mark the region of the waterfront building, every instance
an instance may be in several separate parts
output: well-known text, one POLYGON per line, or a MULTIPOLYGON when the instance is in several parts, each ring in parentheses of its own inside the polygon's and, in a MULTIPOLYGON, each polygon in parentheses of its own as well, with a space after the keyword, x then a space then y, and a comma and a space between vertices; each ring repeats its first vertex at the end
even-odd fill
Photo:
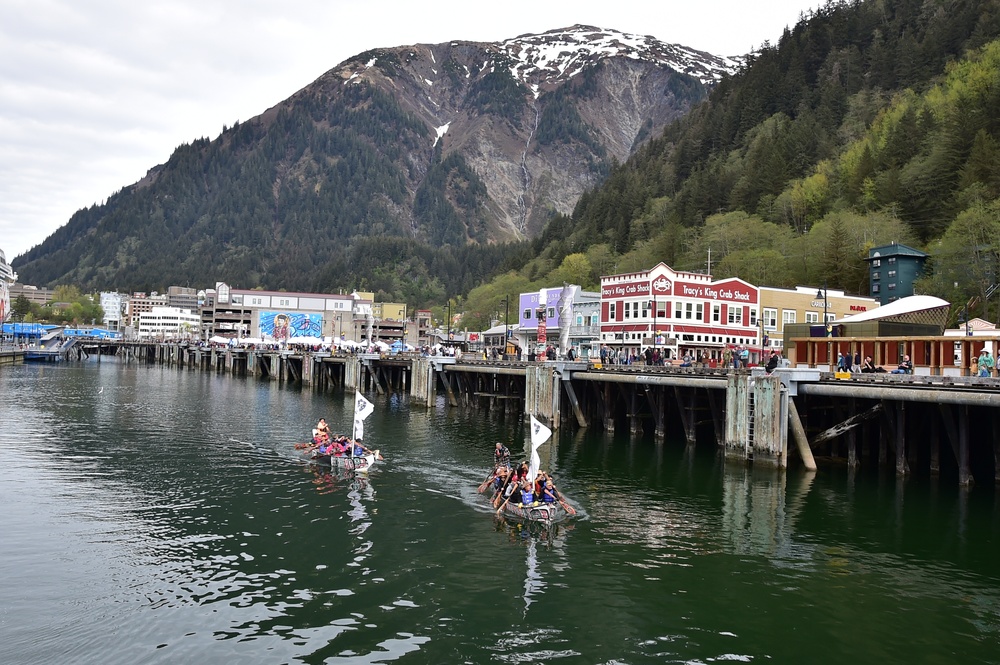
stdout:
POLYGON ((166 295, 161 295, 156 292, 148 294, 141 292, 135 292, 128 300, 126 319, 132 328, 137 328, 139 321, 139 317, 143 314, 151 313, 154 307, 164 307, 168 306, 168 299, 166 295))
POLYGON ((415 312, 416 327, 415 329, 416 339, 416 346, 424 346, 429 344, 429 335, 432 325, 432 311, 428 309, 420 309, 415 312))
POLYGON ((834 370, 838 352, 852 358, 871 356, 875 365, 886 365, 888 369, 895 368, 904 354, 909 354, 918 373, 961 373, 962 363, 955 367, 955 348, 959 349, 959 357, 965 361, 976 356, 985 342, 984 336, 968 336, 957 342, 955 337, 945 335, 945 326, 951 310, 950 303, 937 297, 917 295, 896 300, 891 303, 824 324, 789 324, 784 329, 786 356, 793 365, 819 366, 834 370))
POLYGON ((0 325, 8 319, 10 312, 11 300, 10 289, 15 284, 17 277, 10 265, 7 263, 5 255, 2 249, 0 249, 0 325))
POLYGON ((111 330, 116 331, 122 330, 125 326, 124 323, 128 305, 128 295, 116 292, 100 292, 100 304, 104 314, 102 320, 104 326, 111 330))
MULTIPOLYGON (((397 341, 412 345, 417 341, 418 337, 415 325, 407 319, 407 307, 405 303, 386 303, 372 302, 372 334, 373 340, 381 341, 391 345, 397 341)), ((355 320, 355 339, 359 340, 366 336, 366 323, 362 320, 355 320)), ((373 294, 365 294, 368 300, 373 300, 373 294)))
POLYGON ((158 340, 198 338, 201 320, 198 314, 189 310, 165 306, 154 306, 150 311, 139 314, 137 320, 137 338, 142 339, 158 340))
POLYGON ((360 341, 357 336, 366 324, 362 307, 371 305, 370 300, 359 299, 352 295, 234 289, 222 282, 218 282, 215 288, 199 292, 202 335, 205 339, 214 336, 241 338, 248 337, 279 343, 295 337, 332 337, 347 338, 354 334, 353 341, 360 341), (354 324, 359 317, 359 328, 354 324))
POLYGON ((848 295, 842 290, 798 286, 792 289, 771 287, 759 287, 761 308, 761 315, 759 319, 762 331, 762 345, 764 354, 772 350, 782 352, 785 338, 784 330, 786 326, 800 323, 819 324, 824 320, 831 322, 853 315, 868 311, 879 306, 878 300, 870 297, 848 295))
POLYGON ((868 255, 870 295, 884 305, 901 298, 914 295, 914 282, 922 275, 928 255, 922 251, 895 242, 888 245, 871 248, 868 255))
POLYGON ((23 296, 31 303, 43 306, 50 302, 54 298, 54 293, 53 289, 41 288, 37 286, 15 283, 10 286, 10 298, 12 302, 23 296))
POLYGON ((639 353, 650 347, 659 348, 669 361, 688 354, 705 362, 716 362, 728 347, 758 347, 760 339, 758 323, 759 291, 757 287, 737 278, 714 281, 711 275, 676 271, 662 262, 647 271, 604 276, 601 281, 600 343, 627 353, 639 353))
POLYGON ((175 286, 170 286, 167 290, 167 294, 168 306, 195 311, 198 309, 198 293, 196 289, 187 287, 175 286))
POLYGON ((515 338, 520 348, 529 350, 542 349, 549 345, 557 346, 559 353, 564 356, 573 347, 577 356, 586 357, 588 351, 597 340, 599 315, 601 298, 598 292, 584 291, 577 286, 571 285, 567 287, 542 288, 538 291, 519 294, 518 307, 518 321, 515 338), (565 292, 567 300, 563 298, 565 292))

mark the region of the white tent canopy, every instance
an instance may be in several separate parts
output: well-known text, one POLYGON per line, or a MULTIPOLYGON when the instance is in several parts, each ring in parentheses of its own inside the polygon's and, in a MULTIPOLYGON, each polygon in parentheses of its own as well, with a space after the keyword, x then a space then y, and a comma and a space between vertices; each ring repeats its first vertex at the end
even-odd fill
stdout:
POLYGON ((288 339, 288 344, 320 345, 324 343, 322 338, 314 336, 296 336, 288 339))

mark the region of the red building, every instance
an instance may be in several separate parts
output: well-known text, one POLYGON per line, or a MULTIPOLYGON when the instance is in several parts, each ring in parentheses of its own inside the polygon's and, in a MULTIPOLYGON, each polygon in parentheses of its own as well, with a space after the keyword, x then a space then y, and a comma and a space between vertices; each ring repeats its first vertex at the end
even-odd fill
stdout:
POLYGON ((639 351, 652 346, 666 352, 668 358, 682 357, 686 353, 718 360, 726 348, 741 346, 756 348, 759 344, 759 291, 756 287, 736 278, 714 281, 710 275, 674 271, 662 262, 648 271, 607 276, 601 278, 601 343, 616 348, 639 351))

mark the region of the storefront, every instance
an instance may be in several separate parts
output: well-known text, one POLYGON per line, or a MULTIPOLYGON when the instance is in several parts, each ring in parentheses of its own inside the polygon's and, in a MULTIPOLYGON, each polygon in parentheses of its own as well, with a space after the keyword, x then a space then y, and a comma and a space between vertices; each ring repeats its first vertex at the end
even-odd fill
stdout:
POLYGON ((659 350, 670 361, 689 354, 696 360, 717 362, 728 348, 759 347, 758 313, 759 293, 758 288, 736 278, 715 281, 708 275, 675 271, 661 262, 649 271, 601 277, 601 344, 628 353, 642 353, 648 346, 659 350))

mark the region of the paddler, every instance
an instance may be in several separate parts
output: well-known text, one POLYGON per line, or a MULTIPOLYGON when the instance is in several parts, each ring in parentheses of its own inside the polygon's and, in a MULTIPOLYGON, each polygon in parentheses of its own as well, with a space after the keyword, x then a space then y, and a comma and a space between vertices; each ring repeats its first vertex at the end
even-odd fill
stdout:
POLYGON ((545 481, 544 489, 543 487, 541 495, 543 503, 550 504, 554 504, 557 500, 556 491, 552 481, 549 479, 545 481))
POLYGON ((510 465, 510 450, 499 441, 495 445, 495 467, 502 467, 500 466, 509 467, 510 465))

